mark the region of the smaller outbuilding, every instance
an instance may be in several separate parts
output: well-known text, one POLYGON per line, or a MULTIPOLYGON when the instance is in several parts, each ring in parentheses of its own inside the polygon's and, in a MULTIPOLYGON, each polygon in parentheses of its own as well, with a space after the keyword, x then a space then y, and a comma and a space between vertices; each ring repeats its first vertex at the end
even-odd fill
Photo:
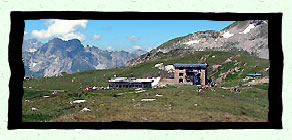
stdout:
POLYGON ((262 79, 263 75, 264 74, 255 73, 253 74, 247 74, 245 78, 245 79, 249 80, 250 79, 262 79))
POLYGON ((160 80, 160 77, 154 77, 151 79, 137 79, 134 77, 115 77, 108 81, 108 87, 111 88, 143 88, 151 88, 157 86, 160 80))

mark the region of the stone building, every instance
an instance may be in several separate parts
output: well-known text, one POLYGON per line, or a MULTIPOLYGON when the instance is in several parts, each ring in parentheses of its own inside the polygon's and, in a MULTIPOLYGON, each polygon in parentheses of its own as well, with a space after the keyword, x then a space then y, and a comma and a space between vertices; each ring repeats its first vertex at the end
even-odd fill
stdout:
POLYGON ((206 64, 174 64, 175 70, 174 76, 174 80, 176 84, 180 84, 197 85, 206 85, 207 83, 207 69, 208 65, 206 64))

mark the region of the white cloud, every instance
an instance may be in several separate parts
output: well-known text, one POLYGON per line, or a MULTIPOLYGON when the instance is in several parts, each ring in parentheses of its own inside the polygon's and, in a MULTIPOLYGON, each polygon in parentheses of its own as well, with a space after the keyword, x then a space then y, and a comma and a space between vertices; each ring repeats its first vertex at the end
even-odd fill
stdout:
POLYGON ((137 45, 132 47, 132 48, 136 50, 143 48, 142 47, 137 45))
POLYGON ((32 30, 31 34, 33 35, 31 36, 41 39, 45 39, 54 36, 63 36, 63 38, 67 36, 72 36, 76 35, 80 37, 81 33, 75 33, 75 31, 79 28, 86 28, 88 21, 86 20, 64 20, 54 19, 46 22, 46 24, 48 27, 45 31, 44 29, 40 30, 32 30))
POLYGON ((69 40, 73 39, 77 39, 81 41, 85 40, 86 38, 86 36, 85 35, 80 33, 80 32, 75 33, 73 32, 69 33, 68 33, 60 36, 60 38, 66 41, 69 40))
POLYGON ((24 31, 24 35, 27 35, 29 33, 26 31, 24 31))
POLYGON ((96 34, 93 36, 93 40, 98 40, 102 37, 101 36, 96 34))
POLYGON ((132 35, 128 37, 128 40, 132 41, 136 41, 140 39, 136 36, 134 35, 132 35))
POLYGON ((112 46, 108 46, 106 49, 110 51, 112 50, 112 46))
POLYGON ((52 35, 46 31, 44 30, 39 30, 41 31, 36 30, 32 30, 31 35, 32 33, 32 36, 37 38, 42 39, 48 38, 52 36, 54 35, 52 35))

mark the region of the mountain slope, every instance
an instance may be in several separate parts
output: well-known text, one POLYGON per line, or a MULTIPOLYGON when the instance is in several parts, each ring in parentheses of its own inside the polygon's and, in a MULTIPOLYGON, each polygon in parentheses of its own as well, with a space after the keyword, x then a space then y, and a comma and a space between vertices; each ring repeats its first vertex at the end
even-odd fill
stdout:
POLYGON ((229 89, 233 86, 237 86, 239 82, 246 85, 246 82, 242 82, 242 77, 249 73, 261 73, 268 77, 269 60, 256 57, 245 52, 233 52, 203 51, 203 52, 181 53, 183 54, 171 53, 165 54, 159 59, 153 59, 143 63, 134 66, 114 68, 109 69, 84 71, 57 77, 52 77, 37 79, 25 80, 23 84, 24 88, 24 93, 22 105, 23 121, 54 121, 66 121, 70 122, 77 121, 82 121, 86 122, 91 121, 99 122, 112 121, 141 121, 145 122, 146 118, 150 121, 183 121, 187 122, 194 121, 199 122, 213 121, 217 122, 226 121, 234 121, 241 122, 248 121, 252 122, 257 121, 263 122, 268 120, 269 105, 268 102, 268 84, 251 85, 249 88, 244 86, 240 88, 240 94, 232 94, 229 89), (154 66, 161 63, 168 65, 178 63, 206 63, 210 65, 208 69, 208 78, 212 78, 218 84, 218 88, 208 88, 200 93, 196 85, 171 86, 169 85, 162 88, 144 89, 139 94, 135 88, 106 89, 102 90, 86 91, 85 88, 89 86, 100 86, 107 87, 107 81, 114 76, 133 76, 138 78, 142 77, 157 76, 166 72, 154 66), (140 100, 152 98, 157 99, 150 103, 144 103, 140 100), (85 100, 86 102, 79 104, 69 104, 75 100, 85 100), (64 92, 53 94, 51 90, 59 90, 64 92), (85 107, 91 110, 90 112, 81 112, 85 107), (219 78, 223 78, 221 82, 217 82, 219 78), (33 107, 39 110, 32 110, 33 107), (156 95, 164 95, 159 97, 156 95))
POLYGON ((222 84, 236 84, 248 73, 261 73, 265 76, 269 76, 269 66, 270 62, 266 59, 262 59, 243 52, 230 52, 208 51, 198 52, 180 54, 172 53, 163 56, 159 59, 151 60, 134 66, 126 67, 115 68, 100 70, 96 70, 84 71, 67 75, 65 76, 47 79, 47 82, 39 83, 35 81, 26 81, 26 86, 32 86, 36 88, 58 89, 61 87, 68 90, 77 90, 80 86, 84 87, 88 85, 98 85, 107 86, 107 80, 108 80, 115 75, 119 76, 134 77, 140 78, 152 76, 160 76, 160 74, 165 72, 160 70, 154 65, 162 63, 165 65, 171 65, 177 63, 206 63, 209 65, 208 72, 208 78, 214 79, 222 84), (226 60, 230 59, 233 60, 227 63, 226 60), (73 84, 70 80, 75 79, 73 84))
POLYGON ((185 36, 175 38, 168 41, 162 44, 155 49, 147 53, 142 55, 139 57, 128 62, 127 66, 135 65, 151 59, 159 58, 163 54, 175 51, 179 53, 210 50, 217 51, 231 51, 235 50, 240 51, 245 51, 251 54, 254 54, 261 58, 269 59, 268 52, 269 54, 268 47, 268 22, 261 20, 251 20, 249 21, 238 21, 228 26, 220 31, 209 30, 196 32, 185 36))

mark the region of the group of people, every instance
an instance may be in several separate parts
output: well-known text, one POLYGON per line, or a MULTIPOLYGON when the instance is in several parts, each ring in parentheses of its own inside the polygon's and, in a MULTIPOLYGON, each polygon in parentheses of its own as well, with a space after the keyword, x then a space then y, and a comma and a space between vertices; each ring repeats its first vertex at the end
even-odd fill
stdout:
POLYGON ((207 79, 208 86, 211 87, 215 87, 215 89, 218 85, 213 82, 212 79, 207 79))
MULTIPOLYGON (((207 84, 208 82, 207 86, 197 86, 198 88, 198 92, 200 92, 204 90, 207 90, 208 88, 208 87, 212 87, 216 88, 218 85, 211 81, 213 80, 209 79, 207 81, 207 84)), ((215 89, 213 89, 213 90, 214 90, 215 89)), ((212 89, 212 88, 211 88, 211 89, 212 89)))

